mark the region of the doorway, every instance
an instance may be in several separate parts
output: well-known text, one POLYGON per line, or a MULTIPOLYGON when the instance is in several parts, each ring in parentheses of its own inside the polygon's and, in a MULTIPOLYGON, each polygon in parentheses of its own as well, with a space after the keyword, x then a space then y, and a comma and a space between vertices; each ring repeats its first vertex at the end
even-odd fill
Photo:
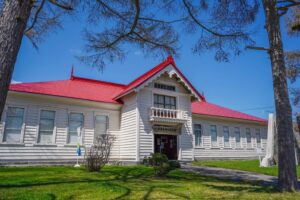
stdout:
POLYGON ((155 153, 160 153, 164 154, 171 160, 177 160, 177 136, 175 135, 165 135, 155 134, 154 140, 155 153))

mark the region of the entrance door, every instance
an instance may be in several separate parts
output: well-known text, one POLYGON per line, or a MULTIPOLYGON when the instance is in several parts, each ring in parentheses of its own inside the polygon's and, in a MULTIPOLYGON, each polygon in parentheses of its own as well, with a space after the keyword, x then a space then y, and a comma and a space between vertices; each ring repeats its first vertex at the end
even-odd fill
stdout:
POLYGON ((177 158, 177 136, 171 135, 163 135, 155 134, 155 153, 162 153, 166 155, 167 155, 168 159, 172 160, 176 160, 177 158))

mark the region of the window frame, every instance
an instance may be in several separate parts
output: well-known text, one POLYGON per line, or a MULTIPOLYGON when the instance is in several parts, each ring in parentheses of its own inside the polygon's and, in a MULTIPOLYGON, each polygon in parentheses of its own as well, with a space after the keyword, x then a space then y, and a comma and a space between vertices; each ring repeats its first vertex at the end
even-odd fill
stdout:
POLYGON ((26 121, 27 107, 24 105, 8 104, 6 105, 5 106, 3 112, 3 117, 1 121, 2 125, 2 129, 0 133, 0 143, 5 144, 22 144, 24 143, 24 139, 25 133, 26 124, 25 119, 26 121), (20 134, 20 138, 19 142, 8 142, 4 141, 4 136, 6 127, 7 111, 9 107, 21 108, 24 109, 22 121, 22 125, 20 134))
POLYGON ((110 118, 109 114, 97 113, 95 113, 93 119, 94 117, 94 132, 93 143, 95 142, 96 134, 96 116, 105 116, 107 120, 106 133, 104 134, 98 134, 101 135, 109 134, 110 128, 109 129, 110 125, 110 118))
POLYGON ((71 120, 70 115, 73 114, 82 114, 83 118, 82 124, 80 132, 80 143, 83 144, 84 138, 83 139, 84 132, 85 120, 85 116, 83 112, 72 111, 68 112, 68 129, 67 133, 66 144, 73 145, 77 143, 70 143, 70 118, 71 120))
POLYGON ((156 108, 167 109, 172 110, 176 110, 177 108, 177 97, 175 96, 166 95, 162 94, 154 93, 153 96, 153 106, 156 108), (168 104, 166 104, 166 97, 169 97, 171 102, 171 99, 174 99, 174 105, 172 103, 168 104), (163 97, 163 103, 159 103, 159 97, 163 97), (167 107, 165 106, 170 106, 171 108, 165 108, 167 107), (157 97, 157 104, 156 101, 156 95, 157 97), (163 107, 160 107, 158 106, 163 105, 163 107), (174 106, 174 108, 172 108, 172 107, 174 106))
POLYGON ((195 147, 203 147, 203 125, 200 123, 194 123, 193 126, 193 133, 195 138, 195 142, 194 143, 195 147), (201 129, 200 127, 201 134, 200 132, 200 144, 199 142, 197 146, 197 142, 196 138, 197 138, 195 133, 197 132, 195 132, 196 130, 195 126, 199 125, 200 125, 201 129))
POLYGON ((255 132, 256 144, 256 148, 262 148, 262 144, 261 133, 261 129, 259 128, 255 128, 255 132), (258 141, 258 137, 257 136, 259 133, 259 142, 258 141), (258 145, 259 144, 259 147, 258 145))
POLYGON ((53 109, 49 108, 40 108, 39 110, 39 114, 37 130, 36 143, 36 145, 52 145, 56 144, 56 135, 57 129, 56 125, 57 115, 57 110, 52 108, 53 109), (42 111, 48 111, 56 113, 54 115, 54 125, 53 129, 52 142, 50 143, 43 143, 39 142, 40 133, 40 129, 41 115, 42 111))
POLYGON ((211 144, 211 148, 219 148, 219 144, 218 133, 218 126, 213 124, 211 124, 210 127, 210 134, 211 144), (212 138, 212 127, 215 127, 216 139, 216 141, 213 141, 212 138))
POLYGON ((241 130, 241 128, 239 127, 235 127, 234 130, 235 145, 235 148, 241 148, 242 146, 241 130), (237 137, 236 137, 238 132, 239 136, 239 142, 237 141, 237 137))
POLYGON ((154 83, 153 87, 157 89, 170 91, 175 92, 176 92, 176 86, 174 85, 167 84, 163 83, 155 82, 154 83), (170 88, 174 88, 174 90, 172 89, 168 89, 170 88))
POLYGON ((252 135, 252 133, 251 128, 247 128, 245 129, 246 141, 246 148, 253 148, 252 135), (247 132, 248 133, 250 134, 250 142, 248 142, 247 132), (249 130, 249 132, 246 131, 249 130))
POLYGON ((226 148, 231 148, 230 139, 230 130, 229 126, 223 126, 223 147, 226 148), (226 133, 228 133, 228 146, 225 145, 225 129, 227 129, 226 133))

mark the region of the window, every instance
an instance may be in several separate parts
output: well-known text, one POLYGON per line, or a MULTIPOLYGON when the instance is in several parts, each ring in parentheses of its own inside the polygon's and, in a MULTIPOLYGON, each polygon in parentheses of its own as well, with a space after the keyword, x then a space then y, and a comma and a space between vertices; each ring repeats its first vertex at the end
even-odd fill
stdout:
POLYGON ((256 130, 256 134, 257 148, 261 148, 261 139, 260 130, 258 127, 256 130))
POLYGON ((240 132, 240 128, 239 127, 235 127, 235 134, 236 148, 240 148, 241 146, 240 132))
POLYGON ((6 113, 6 117, 4 133, 3 142, 16 143, 20 142, 21 140, 21 135, 23 123, 24 112, 24 108, 10 107, 9 106, 6 113))
POLYGON ((224 143, 224 147, 228 148, 229 146, 230 148, 229 137, 229 130, 228 126, 224 126, 223 129, 224 143))
POLYGON ((55 119, 55 111, 43 110, 42 109, 40 115, 39 132, 38 143, 46 144, 50 144, 53 143, 53 138, 55 119))
POLYGON ((154 83, 154 87, 160 89, 168 90, 173 91, 175 91, 175 86, 169 85, 158 83, 154 83))
POLYGON ((176 97, 166 96, 162 95, 154 94, 154 106, 158 108, 175 109, 176 109, 176 97))
POLYGON ((69 134, 68 143, 77 143, 78 141, 78 139, 81 135, 81 130, 83 126, 84 118, 83 114, 81 113, 70 113, 69 116, 69 134))
POLYGON ((202 128, 201 124, 194 124, 194 128, 195 142, 195 146, 202 146, 202 128))
POLYGON ((95 138, 100 135, 103 135, 107 133, 108 127, 109 126, 108 121, 108 116, 102 115, 96 115, 95 118, 95 138))
POLYGON ((246 128, 246 133, 247 147, 250 148, 252 147, 251 138, 251 133, 250 128, 246 128))
POLYGON ((217 147, 218 146, 217 141, 217 130, 216 125, 212 125, 210 126, 211 130, 211 146, 213 147, 217 147))

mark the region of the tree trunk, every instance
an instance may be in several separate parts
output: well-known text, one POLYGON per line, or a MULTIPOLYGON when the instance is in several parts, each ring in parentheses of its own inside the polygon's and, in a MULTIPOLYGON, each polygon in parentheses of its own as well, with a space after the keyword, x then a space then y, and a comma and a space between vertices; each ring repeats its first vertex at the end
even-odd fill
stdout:
POLYGON ((286 71, 284 58, 284 54, 281 35, 280 28, 280 17, 278 14, 276 7, 276 0, 264 0, 263 3, 266 20, 266 24, 265 25, 268 35, 270 47, 270 56, 272 68, 273 87, 274 91, 276 112, 276 116, 278 144, 278 166, 279 170, 278 177, 278 184, 279 188, 283 191, 291 191, 298 190, 295 156, 294 139, 292 124, 292 120, 291 107, 289 99, 286 76, 286 71))
POLYGON ((11 80, 14 67, 17 57, 26 25, 29 18, 30 14, 33 4, 33 0, 5 0, 3 4, 2 11, 0 17, 0 120, 3 111, 9 87, 11 80))

